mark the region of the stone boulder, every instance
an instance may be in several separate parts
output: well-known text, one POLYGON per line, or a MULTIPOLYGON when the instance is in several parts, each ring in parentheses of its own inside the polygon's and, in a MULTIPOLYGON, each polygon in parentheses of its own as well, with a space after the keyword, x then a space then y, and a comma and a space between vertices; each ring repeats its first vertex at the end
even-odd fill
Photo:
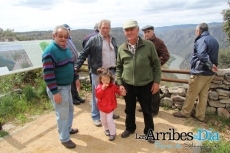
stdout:
POLYGON ((213 90, 209 91, 208 95, 208 99, 211 100, 218 100, 219 96, 217 92, 215 91, 211 91, 213 90))
POLYGON ((221 89, 216 89, 216 91, 218 94, 219 95, 229 97, 230 95, 230 91, 225 90, 221 89))
POLYGON ((209 105, 206 109, 206 114, 215 114, 217 109, 214 107, 209 107, 209 105))
POLYGON ((213 107, 217 107, 218 109, 218 107, 223 108, 226 106, 225 104, 221 103, 218 101, 210 101, 212 100, 208 101, 209 106, 213 107))
POLYGON ((184 97, 186 96, 186 91, 184 87, 180 86, 178 87, 169 87, 168 89, 170 94, 177 94, 184 97))
POLYGON ((180 102, 184 102, 186 98, 179 95, 177 95, 173 94, 171 97, 174 102, 176 101, 180 102))
POLYGON ((230 115, 228 110, 224 108, 218 108, 217 111, 218 115, 224 117, 228 119, 230 118, 230 115))
POLYGON ((229 99, 224 99, 218 101, 221 103, 226 104, 230 104, 230 97, 229 99))
POLYGON ((230 82, 230 73, 226 73, 224 76, 225 79, 230 82))
POLYGON ((161 106, 172 107, 173 106, 173 102, 171 98, 167 97, 165 97, 161 99, 160 104, 161 106))

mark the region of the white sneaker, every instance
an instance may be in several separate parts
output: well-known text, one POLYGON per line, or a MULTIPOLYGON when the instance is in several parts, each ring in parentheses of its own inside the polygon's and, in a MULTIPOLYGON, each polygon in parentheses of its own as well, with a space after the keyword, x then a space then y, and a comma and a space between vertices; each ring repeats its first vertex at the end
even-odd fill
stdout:
POLYGON ((93 121, 95 126, 100 127, 102 125, 100 120, 95 120, 93 121))

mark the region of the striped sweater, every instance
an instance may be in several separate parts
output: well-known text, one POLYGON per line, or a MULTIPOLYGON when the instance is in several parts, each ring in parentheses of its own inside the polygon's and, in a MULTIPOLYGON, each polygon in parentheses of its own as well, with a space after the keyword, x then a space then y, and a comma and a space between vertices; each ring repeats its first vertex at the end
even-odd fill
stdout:
POLYGON ((49 88, 53 95, 59 92, 57 86, 68 85, 70 85, 73 81, 73 79, 78 79, 78 75, 76 74, 74 74, 74 65, 71 52, 70 52, 69 48, 64 49, 62 48, 53 41, 53 43, 52 43, 47 47, 42 55, 43 69, 43 76, 44 80, 49 88))

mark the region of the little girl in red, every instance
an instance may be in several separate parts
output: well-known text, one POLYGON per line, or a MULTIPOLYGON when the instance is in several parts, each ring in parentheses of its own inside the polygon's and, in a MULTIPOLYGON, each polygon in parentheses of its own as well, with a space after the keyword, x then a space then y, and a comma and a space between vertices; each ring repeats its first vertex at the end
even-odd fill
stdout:
POLYGON ((98 100, 97 104, 100 114, 100 118, 105 131, 104 131, 106 136, 109 136, 109 140, 112 141, 115 139, 116 133, 116 128, 115 123, 113 119, 113 116, 114 110, 117 106, 116 94, 124 96, 124 92, 122 92, 118 89, 120 88, 114 84, 114 78, 112 74, 109 70, 102 68, 100 68, 96 71, 98 72, 99 80, 99 84, 96 89, 96 97, 98 100))

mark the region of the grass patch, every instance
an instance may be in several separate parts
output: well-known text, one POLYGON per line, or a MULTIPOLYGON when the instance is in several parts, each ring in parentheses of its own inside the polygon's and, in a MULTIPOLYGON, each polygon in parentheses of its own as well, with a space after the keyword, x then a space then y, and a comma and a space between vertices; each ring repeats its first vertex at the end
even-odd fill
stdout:
POLYGON ((0 138, 5 136, 9 134, 9 133, 5 131, 1 131, 0 129, 0 138))
POLYGON ((230 130, 230 120, 223 117, 219 116, 215 114, 207 114, 206 117, 208 119, 208 123, 207 125, 208 127, 220 132, 226 132, 226 130, 230 130))
POLYGON ((202 145, 201 152, 202 153, 229 153, 230 151, 230 143, 226 141, 204 141, 202 145))
MULTIPOLYGON (((33 120, 35 116, 50 112, 54 109, 51 102, 47 95, 46 89, 46 85, 42 78, 42 74, 41 69, 37 69, 32 71, 14 74, 0 77, 0 95, 5 95, 0 98, 0 121, 2 125, 6 124, 10 122, 17 125, 22 125, 33 120)), ((91 84, 86 79, 81 82, 82 90, 89 91, 91 92, 91 84)), ((0 131, 1 133, 0 138, 8 134, 8 133, 4 131, 0 131)), ((83 93, 78 93, 81 94, 83 93)))

